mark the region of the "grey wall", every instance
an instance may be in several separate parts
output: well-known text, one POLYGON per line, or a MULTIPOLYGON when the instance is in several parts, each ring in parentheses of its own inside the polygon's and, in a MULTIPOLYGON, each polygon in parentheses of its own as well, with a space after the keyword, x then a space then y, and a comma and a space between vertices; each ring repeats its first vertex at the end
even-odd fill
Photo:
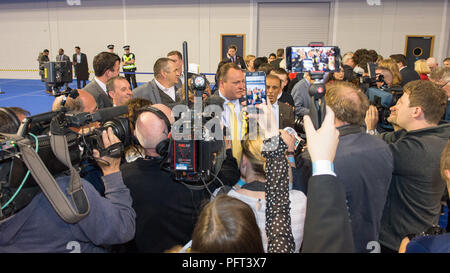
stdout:
MULTIPOLYGON (((435 35, 434 56, 441 60, 447 56, 450 27, 448 0, 381 0, 381 6, 369 6, 365 0, 277 1, 249 0, 245 1, 207 0, 79 0, 80 6, 67 4, 78 2, 74 0, 32 1, 21 0, 12 2, 0 0, 0 33, 2 40, 0 55, 0 78, 38 78, 37 72, 19 71, 10 72, 3 70, 22 69, 37 69, 37 54, 45 48, 50 49, 50 56, 53 61, 59 48, 64 48, 68 56, 72 57, 74 46, 79 45, 88 56, 90 68, 92 70, 92 59, 98 53, 106 49, 106 45, 112 43, 116 45, 116 52, 121 54, 123 45, 130 44, 132 51, 136 54, 138 71, 152 72, 155 60, 173 49, 182 51, 182 42, 187 40, 189 47, 189 61, 200 65, 200 72, 215 72, 216 66, 220 59, 220 34, 246 34, 246 54, 257 54, 258 30, 258 20, 272 20, 283 21, 283 14, 275 12, 270 17, 258 18, 258 4, 265 2, 280 2, 280 7, 287 2, 330 2, 330 22, 328 43, 340 46, 343 52, 363 48, 371 48, 386 56, 392 53, 403 53, 406 35, 435 35)), ((286 41, 286 46, 291 45, 293 39, 280 35, 279 40, 286 41)), ((138 76, 139 81, 148 80, 148 77, 138 76)))

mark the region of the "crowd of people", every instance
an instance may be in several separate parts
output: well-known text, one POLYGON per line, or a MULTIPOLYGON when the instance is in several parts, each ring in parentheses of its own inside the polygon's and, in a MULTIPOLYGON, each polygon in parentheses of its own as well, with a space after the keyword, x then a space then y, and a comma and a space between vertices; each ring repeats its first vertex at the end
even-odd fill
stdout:
MULTIPOLYGON (((92 158, 84 159, 78 166, 82 184, 90 205, 90 211, 83 219, 75 223, 64 222, 35 183, 27 183, 22 190, 11 184, 18 193, 18 199, 28 196, 29 202, 19 209, 7 206, 14 214, 0 213, 0 252, 66 252, 75 244, 80 252, 187 252, 214 253, 373 252, 450 252, 450 240, 443 227, 438 227, 443 205, 449 200, 450 164, 450 107, 450 58, 445 59, 442 66, 433 58, 416 61, 414 67, 409 67, 405 55, 395 54, 385 58, 373 50, 361 49, 343 54, 339 68, 324 75, 326 115, 319 128, 315 128, 309 116, 317 114, 309 90, 317 81, 307 73, 288 73, 283 48, 268 57, 251 55, 238 56, 236 46, 229 46, 226 58, 218 64, 215 86, 208 83, 200 95, 202 102, 213 100, 223 110, 218 117, 225 135, 221 152, 213 153, 214 163, 221 162, 212 182, 198 188, 176 180, 171 173, 161 168, 167 156, 171 133, 178 117, 172 111, 177 105, 185 103, 184 86, 188 85, 190 106, 195 105, 196 95, 192 81, 184 82, 184 72, 190 78, 195 75, 183 70, 183 55, 174 49, 156 60, 153 67, 154 79, 137 87, 135 58, 128 45, 122 58, 113 52, 114 46, 108 45, 109 52, 101 52, 93 58, 94 78, 86 85, 89 75, 86 57, 77 46, 72 61, 79 88, 77 97, 56 97, 50 111, 59 111, 63 107, 69 113, 94 113, 103 108, 127 106, 129 112, 125 115, 131 134, 120 141, 111 128, 103 131, 101 137, 105 149, 121 142, 128 143, 121 157, 102 155, 95 149, 92 158), (245 76, 246 72, 265 71, 267 101, 255 106, 259 111, 250 111, 245 102, 245 76), (382 107, 367 94, 371 88, 391 95, 390 105, 382 107), (385 119, 393 128, 379 126, 385 119), (256 126, 257 136, 251 134, 251 125, 256 126), (375 64, 374 76, 369 69, 375 64), (120 76, 121 65, 126 77, 120 76)), ((21 108, 3 107, 0 111, 0 132, 14 134, 29 113, 21 108)), ((62 191, 70 198, 68 190, 69 176, 60 173, 55 179, 62 191)), ((79 135, 100 126, 97 122, 81 128, 69 128, 79 135)), ((55 60, 71 62, 61 48, 55 60)), ((40 65, 49 61, 47 49, 39 59, 40 65)))

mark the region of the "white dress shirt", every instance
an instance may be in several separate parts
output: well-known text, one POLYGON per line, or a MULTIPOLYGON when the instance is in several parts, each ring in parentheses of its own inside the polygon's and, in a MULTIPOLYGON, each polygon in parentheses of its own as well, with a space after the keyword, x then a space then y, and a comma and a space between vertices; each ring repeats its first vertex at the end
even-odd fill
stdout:
POLYGON ((240 137, 241 135, 242 130, 241 111, 241 105, 239 99, 236 99, 231 101, 222 95, 221 91, 219 89, 219 96, 225 100, 223 104, 222 121, 225 127, 229 128, 231 133, 230 122, 230 117, 231 111, 228 105, 226 105, 230 102, 234 104, 234 109, 236 114, 238 126, 238 130, 240 137))
POLYGON ((164 86, 155 79, 155 82, 158 87, 159 88, 166 94, 170 97, 171 97, 173 101, 176 101, 175 87, 173 86, 169 88, 164 87, 164 86))
POLYGON ((279 118, 279 108, 278 99, 273 105, 272 103, 272 107, 273 113, 275 117, 277 128, 279 128, 279 123, 280 125, 279 118))
POLYGON ((108 94, 106 88, 106 84, 105 84, 102 82, 96 77, 94 77, 94 79, 103 90, 106 94, 108 94))
POLYGON ((81 63, 81 54, 77 54, 77 63, 81 63))

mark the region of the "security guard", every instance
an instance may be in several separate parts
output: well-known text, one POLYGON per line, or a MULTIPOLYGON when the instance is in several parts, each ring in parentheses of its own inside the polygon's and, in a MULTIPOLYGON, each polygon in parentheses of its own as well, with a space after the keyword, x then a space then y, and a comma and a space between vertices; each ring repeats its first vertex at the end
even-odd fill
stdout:
POLYGON ((107 46, 108 52, 113 53, 114 53, 114 46, 115 45, 111 44, 107 46))
POLYGON ((135 61, 135 57, 134 53, 130 53, 130 47, 131 46, 127 45, 123 47, 125 53, 122 57, 122 63, 123 71, 125 74, 125 76, 128 81, 133 88, 134 90, 137 86, 136 77, 134 73, 136 71, 135 61), (129 73, 129 72, 133 72, 133 73, 129 73))

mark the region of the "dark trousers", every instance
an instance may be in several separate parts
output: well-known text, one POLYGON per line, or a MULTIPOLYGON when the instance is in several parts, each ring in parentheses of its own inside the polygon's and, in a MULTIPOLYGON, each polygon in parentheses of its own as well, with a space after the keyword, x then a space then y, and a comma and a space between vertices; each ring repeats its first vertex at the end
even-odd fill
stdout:
POLYGON ((83 87, 87 86, 86 85, 86 80, 77 79, 77 88, 80 89, 81 89, 81 81, 83 81, 83 87))
POLYGON ((137 87, 136 77, 135 73, 134 75, 135 70, 124 70, 125 74, 125 77, 130 84, 131 88, 134 89, 137 87), (130 73, 131 72, 133 73, 130 73))

